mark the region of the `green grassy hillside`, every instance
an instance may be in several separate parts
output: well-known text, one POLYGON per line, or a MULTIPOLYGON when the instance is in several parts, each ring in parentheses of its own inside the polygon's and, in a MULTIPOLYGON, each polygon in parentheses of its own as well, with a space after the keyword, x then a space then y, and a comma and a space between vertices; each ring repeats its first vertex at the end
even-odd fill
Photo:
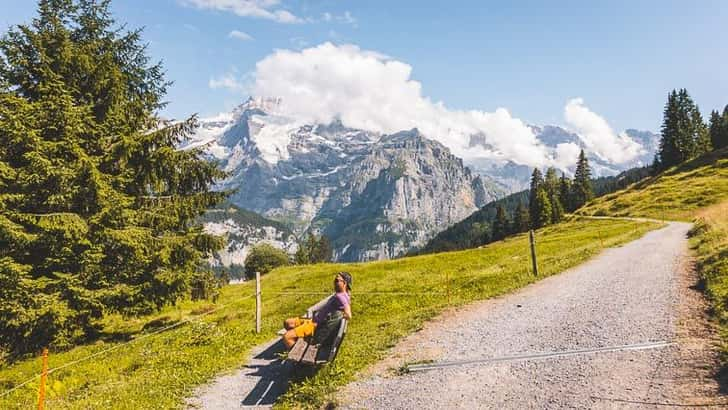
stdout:
MULTIPOLYGON (((48 408, 59 409, 115 408, 124 409, 179 407, 195 386, 224 371, 233 369, 243 364, 252 347, 272 338, 286 316, 299 314, 331 290, 334 271, 345 269, 354 275, 353 311, 355 316, 340 355, 334 364, 323 369, 314 377, 295 383, 280 405, 319 406, 329 400, 337 387, 351 380, 359 370, 383 357, 387 349, 399 339, 421 327, 425 321, 447 308, 509 292, 537 280, 531 273, 526 235, 520 235, 479 249, 406 258, 390 261, 353 264, 330 264, 288 267, 274 271, 263 277, 263 331, 259 336, 253 332, 254 316, 253 286, 249 283, 225 287, 217 303, 187 302, 156 315, 130 320, 117 317, 108 319, 105 336, 96 343, 60 353, 51 351, 50 368, 58 367, 109 348, 116 349, 57 371, 49 376, 48 408), (147 332, 205 312, 212 312, 198 321, 146 337, 147 332), (375 292, 406 292, 411 294, 395 296, 375 292), (295 292, 320 292, 316 294, 299 294, 295 292), (120 345, 124 340, 135 340, 128 344, 120 345)), ((541 277, 557 273, 584 261, 607 247, 628 242, 657 227, 656 223, 576 219, 537 232, 541 277)), ((40 371, 40 359, 34 358, 0 366, 0 395, 40 371)), ((32 408, 37 397, 38 380, 0 398, 0 409, 32 408)))
POLYGON ((715 315, 721 325, 721 337, 723 341, 724 361, 728 363, 728 200, 706 208, 698 213, 695 226, 691 232, 692 242, 697 255, 698 266, 705 283, 705 287, 713 303, 715 315))
MULTIPOLYGON (((529 190, 524 190, 490 202, 460 222, 456 223, 439 233, 420 249, 410 252, 411 255, 423 254, 459 250, 473 248, 492 241, 492 225, 497 213, 498 206, 503 206, 509 218, 512 219, 519 204, 524 204, 527 208, 529 200, 529 190)), ((648 167, 629 169, 615 176, 600 177, 592 180, 595 196, 602 196, 621 189, 649 175, 648 167)))
POLYGON ((728 148, 711 153, 668 170, 656 176, 647 178, 624 189, 595 199, 591 203, 576 212, 581 215, 639 216, 661 219, 691 221, 702 208, 728 200, 728 148))

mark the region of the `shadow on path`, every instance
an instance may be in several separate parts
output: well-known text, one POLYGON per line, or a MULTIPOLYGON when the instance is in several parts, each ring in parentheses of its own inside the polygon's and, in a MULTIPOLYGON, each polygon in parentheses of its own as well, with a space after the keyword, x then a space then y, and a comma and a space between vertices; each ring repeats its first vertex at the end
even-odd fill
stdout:
POLYGON ((283 354, 286 350, 281 338, 275 342, 268 346, 262 351, 253 357, 249 365, 244 368, 253 370, 255 371, 246 374, 247 377, 251 377, 259 379, 248 395, 241 401, 241 406, 272 406, 280 396, 286 392, 291 382, 295 380, 300 380, 303 372, 297 366, 290 362, 281 360, 282 352, 283 354))

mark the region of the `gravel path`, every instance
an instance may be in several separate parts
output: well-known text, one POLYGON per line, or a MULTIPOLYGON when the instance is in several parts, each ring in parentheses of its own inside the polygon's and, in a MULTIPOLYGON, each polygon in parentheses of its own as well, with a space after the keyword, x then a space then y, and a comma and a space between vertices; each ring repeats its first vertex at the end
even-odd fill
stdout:
POLYGON ((258 348, 253 352, 247 365, 231 374, 218 377, 211 383, 198 388, 192 398, 187 401, 187 408, 194 409, 225 410, 230 409, 253 408, 260 409, 271 408, 276 399, 287 390, 289 381, 293 374, 292 367, 289 363, 280 361, 277 353, 284 352, 284 347, 278 337, 274 341, 258 348))
POLYGON ((676 403, 673 372, 680 364, 679 345, 648 350, 608 352, 544 359, 463 365, 398 375, 392 371, 406 363, 433 360, 437 363, 548 352, 577 350, 676 340, 679 271, 680 263, 687 250, 686 236, 691 224, 671 222, 667 227, 647 234, 642 238, 619 248, 609 249, 587 263, 529 286, 513 294, 471 305, 460 310, 446 313, 397 345, 386 360, 372 367, 361 380, 350 385, 337 397, 346 397, 345 408, 399 409, 434 408, 662 408, 676 403))

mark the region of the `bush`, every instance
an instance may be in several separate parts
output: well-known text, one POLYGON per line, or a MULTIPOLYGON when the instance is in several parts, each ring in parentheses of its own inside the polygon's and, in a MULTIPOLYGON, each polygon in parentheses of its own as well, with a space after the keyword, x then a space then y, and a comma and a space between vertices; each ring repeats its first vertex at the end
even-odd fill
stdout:
POLYGON ((264 274, 279 266, 289 265, 289 259, 287 254, 282 250, 265 243, 254 246, 245 260, 245 269, 246 277, 250 279, 255 277, 255 272, 260 272, 260 274, 264 274))

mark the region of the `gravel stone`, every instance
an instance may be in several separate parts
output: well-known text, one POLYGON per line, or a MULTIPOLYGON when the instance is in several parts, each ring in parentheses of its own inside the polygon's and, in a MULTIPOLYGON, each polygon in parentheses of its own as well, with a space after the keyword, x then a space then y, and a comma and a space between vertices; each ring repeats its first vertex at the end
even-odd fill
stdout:
POLYGON ((609 249, 584 264, 531 285, 512 294, 478 303, 443 315, 403 341, 394 348, 388 358, 365 373, 362 379, 349 385, 338 397, 347 397, 343 407, 352 409, 479 408, 518 409, 567 408, 572 409, 615 408, 650 408, 674 404, 671 373, 663 370, 678 367, 678 346, 636 351, 605 352, 565 357, 520 361, 464 365, 398 375, 391 371, 405 364, 425 360, 443 362, 627 345, 641 343, 676 340, 678 291, 677 285, 680 262, 687 250, 687 233, 691 224, 674 222, 622 247, 609 249))

